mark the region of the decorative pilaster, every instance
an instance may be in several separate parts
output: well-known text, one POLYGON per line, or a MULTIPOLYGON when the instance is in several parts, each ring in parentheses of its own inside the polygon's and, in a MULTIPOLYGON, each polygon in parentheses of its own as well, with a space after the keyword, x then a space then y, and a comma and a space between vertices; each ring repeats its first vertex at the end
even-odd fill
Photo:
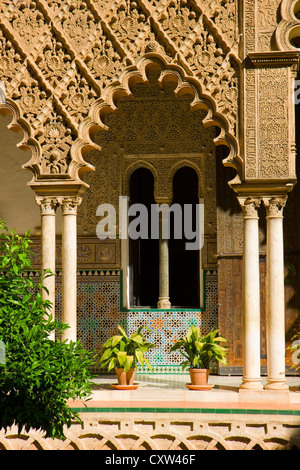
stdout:
POLYGON ((258 211, 261 201, 259 198, 239 198, 239 202, 243 210, 243 237, 244 241, 243 248, 243 378, 240 388, 248 390, 262 390, 262 386, 260 372, 260 288, 259 261, 259 223, 258 211))
POLYGON ((285 377, 285 309, 284 286, 284 254, 283 231, 283 209, 287 200, 286 196, 280 197, 267 197, 263 199, 266 208, 267 230, 267 263, 266 286, 266 325, 267 347, 267 357, 268 373, 266 389, 273 390, 283 390, 288 389, 285 377))
POLYGON ((62 339, 76 341, 77 337, 77 209, 82 200, 80 197, 63 197, 59 199, 62 211, 62 318, 63 322, 69 325, 69 328, 63 332, 62 339))
POLYGON ((43 276, 43 284, 47 290, 42 289, 42 296, 43 300, 48 300, 52 303, 49 312, 55 319, 55 269, 56 247, 56 231, 55 227, 56 217, 56 211, 58 204, 57 198, 50 197, 36 196, 36 203, 40 206, 41 214, 41 268, 43 273, 46 270, 51 270, 54 276, 43 276))

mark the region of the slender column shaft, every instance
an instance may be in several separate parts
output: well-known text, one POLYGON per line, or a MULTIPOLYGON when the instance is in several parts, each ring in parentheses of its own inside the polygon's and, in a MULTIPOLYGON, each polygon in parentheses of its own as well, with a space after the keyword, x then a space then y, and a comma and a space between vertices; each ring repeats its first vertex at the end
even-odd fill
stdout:
POLYGON ((69 325, 69 328, 63 332, 62 340, 77 341, 77 208, 81 201, 81 199, 77 197, 65 198, 61 198, 62 216, 62 318, 63 322, 69 325))
POLYGON ((50 270, 53 274, 53 276, 43 276, 43 284, 47 290, 42 289, 42 296, 43 300, 48 300, 52 303, 48 313, 52 315, 53 319, 55 318, 55 268, 56 246, 56 228, 55 230, 56 215, 57 199, 50 197, 37 197, 36 201, 41 210, 41 268, 43 273, 46 270, 50 270))
POLYGON ((286 202, 286 197, 280 197, 263 199, 266 206, 267 232, 267 263, 266 286, 266 325, 267 347, 267 357, 268 373, 266 389, 275 390, 281 390, 288 389, 285 377, 285 309, 284 286, 284 255, 283 232, 283 208, 286 202))
POLYGON ((244 199, 240 198, 240 203, 243 209, 243 229, 244 233, 243 264, 243 378, 240 388, 250 390, 262 390, 260 371, 260 285, 259 262, 259 237, 258 222, 259 220, 257 210, 260 204, 260 200, 252 199, 244 199))
POLYGON ((168 238, 165 236, 166 232, 166 224, 168 219, 165 211, 159 213, 159 225, 160 223, 159 232, 159 291, 158 308, 165 308, 167 309, 171 307, 170 299, 169 294, 169 247, 168 238))

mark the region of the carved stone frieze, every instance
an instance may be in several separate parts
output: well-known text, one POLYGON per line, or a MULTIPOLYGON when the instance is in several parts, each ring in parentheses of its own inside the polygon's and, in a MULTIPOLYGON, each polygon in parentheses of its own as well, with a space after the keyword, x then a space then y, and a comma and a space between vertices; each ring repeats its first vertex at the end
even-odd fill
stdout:
MULTIPOLYGON (((138 83, 147 83, 154 96, 174 92, 177 99, 189 92, 192 98, 189 105, 195 112, 204 108, 203 124, 217 126, 220 130, 215 142, 226 145, 231 151, 223 164, 235 167, 239 179, 276 178, 291 178, 293 162, 291 116, 291 109, 282 110, 281 101, 290 102, 289 92, 284 97, 279 90, 272 109, 272 89, 281 82, 281 90, 292 87, 291 69, 295 75, 295 66, 287 63, 280 67, 270 59, 265 71, 250 67, 242 68, 242 60, 250 53, 270 53, 274 49, 296 51, 300 20, 298 0, 245 0, 241 2, 234 0, 162 0, 114 0, 110 2, 91 0, 40 0, 33 2, 26 0, 2 0, 1 4, 0 37, 0 79, 5 83, 7 98, 1 109, 14 109, 17 125, 23 129, 25 137, 22 148, 34 149, 31 160, 25 167, 34 171, 33 183, 48 184, 49 179, 83 183, 83 173, 94 168, 85 159, 92 148, 96 149, 95 135, 110 125, 107 115, 111 111, 118 119, 124 97, 132 95, 138 83), (149 72, 151 68, 158 72, 156 88, 149 72), (270 88, 268 74, 275 78, 270 88), (279 137, 274 148, 275 136, 279 137), (286 124, 286 112, 290 116, 286 124), (276 159, 270 155, 276 153, 276 159)), ((152 116, 153 122, 144 135, 152 151, 144 149, 144 153, 167 153, 157 138, 157 117, 152 114, 150 99, 149 106, 143 110, 152 116)), ((126 130, 127 143, 132 142, 131 154, 135 154, 133 132, 141 132, 129 124, 126 130)), ((183 118, 178 128, 184 133, 186 124, 183 118)), ((186 142, 187 146, 193 147, 193 143, 186 142)))
MULTIPOLYGON (((95 237, 78 237, 77 250, 77 261, 79 270, 86 269, 120 269, 120 246, 118 240, 100 240, 94 236, 95 237)), ((40 239, 33 237, 33 243, 31 248, 32 258, 32 264, 35 269, 39 269, 41 261, 41 244, 40 239)), ((57 237, 56 246, 56 269, 60 271, 62 264, 62 257, 61 238, 57 237)))
POLYGON ((175 86, 180 90, 184 82, 183 75, 191 78, 190 87, 192 94, 198 89, 194 97, 194 107, 200 106, 208 110, 206 121, 221 127, 220 139, 233 151, 227 163, 239 165, 238 132, 238 88, 240 74, 238 66, 240 62, 235 45, 238 37, 238 2, 233 0, 207 2, 183 0, 150 1, 116 0, 112 2, 73 0, 39 0, 35 2, 16 0, 12 2, 3 0, 1 4, 0 39, 0 80, 5 82, 8 105, 3 104, 2 109, 14 109, 14 114, 19 115, 18 125, 31 140, 22 143, 24 148, 35 148, 32 158, 25 167, 34 172, 34 182, 45 183, 51 178, 76 181, 80 182, 82 173, 92 168, 85 160, 86 153, 93 145, 89 129, 104 129, 98 109, 115 107, 115 96, 131 93, 132 82, 148 80, 145 68, 148 62, 144 59, 150 54, 154 63, 160 58, 163 62, 163 68, 176 70, 175 86))

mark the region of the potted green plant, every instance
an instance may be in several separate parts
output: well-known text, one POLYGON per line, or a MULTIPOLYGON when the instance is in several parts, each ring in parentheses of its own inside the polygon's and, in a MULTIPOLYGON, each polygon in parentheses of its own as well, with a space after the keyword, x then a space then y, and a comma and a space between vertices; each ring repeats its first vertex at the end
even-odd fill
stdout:
POLYGON ((133 388, 135 372, 138 364, 142 365, 146 364, 148 368, 152 371, 152 367, 148 359, 143 355, 150 349, 154 347, 154 345, 146 340, 142 332, 143 328, 150 329, 147 327, 141 327, 129 337, 125 332, 123 328, 119 325, 118 328, 120 335, 113 336, 104 343, 99 353, 98 357, 100 367, 105 368, 110 371, 115 368, 116 375, 118 380, 118 388, 133 388))
POLYGON ((187 335, 181 338, 171 347, 170 352, 177 351, 181 353, 186 359, 180 364, 184 370, 188 366, 191 380, 191 384, 185 384, 189 388, 209 389, 213 387, 208 385, 208 380, 211 364, 214 363, 220 362, 227 365, 227 349, 219 344, 222 342, 226 342, 227 340, 218 334, 220 330, 213 330, 207 334, 201 337, 200 328, 193 325, 189 328, 187 335))

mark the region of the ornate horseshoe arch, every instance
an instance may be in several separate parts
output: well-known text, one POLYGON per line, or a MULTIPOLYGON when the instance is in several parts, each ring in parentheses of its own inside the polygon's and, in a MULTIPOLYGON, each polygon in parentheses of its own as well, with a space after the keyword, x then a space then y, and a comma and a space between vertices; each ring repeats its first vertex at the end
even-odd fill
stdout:
MULTIPOLYGON (((38 143, 35 139, 31 137, 31 132, 30 125, 21 116, 20 110, 14 101, 8 98, 7 98, 4 103, 0 103, 0 115, 4 117, 8 115, 12 118, 10 124, 8 125, 8 129, 14 132, 18 133, 23 132, 23 138, 17 146, 20 149, 26 151, 31 150, 32 156, 30 161, 38 161, 40 154, 40 147, 38 143)), ((35 171, 33 177, 33 181, 39 172, 35 171)), ((24 170, 27 168, 28 164, 23 165, 24 170)))
POLYGON ((182 67, 168 64, 161 56, 154 54, 146 54, 146 56, 140 59, 135 66, 131 66, 124 70, 119 79, 109 85, 103 92, 102 97, 94 102, 87 118, 83 120, 79 127, 79 136, 72 148, 72 154, 75 160, 85 160, 89 151, 94 148, 99 148, 94 142, 96 133, 102 130, 108 130, 106 123, 106 116, 117 109, 119 99, 129 96, 133 93, 133 87, 138 83, 149 83, 148 73, 155 69, 159 71, 160 75, 158 80, 162 88, 168 83, 173 82, 175 87, 174 93, 177 98, 187 94, 193 97, 190 107, 192 111, 203 109, 208 112, 203 122, 204 127, 216 126, 220 129, 219 135, 213 140, 216 146, 221 145, 226 146, 229 150, 229 155, 223 162, 225 166, 231 166, 237 171, 238 175, 242 175, 242 161, 239 155, 239 144, 237 138, 233 133, 231 124, 227 117, 219 111, 217 101, 212 97, 202 91, 201 83, 198 79, 186 75, 182 67))

